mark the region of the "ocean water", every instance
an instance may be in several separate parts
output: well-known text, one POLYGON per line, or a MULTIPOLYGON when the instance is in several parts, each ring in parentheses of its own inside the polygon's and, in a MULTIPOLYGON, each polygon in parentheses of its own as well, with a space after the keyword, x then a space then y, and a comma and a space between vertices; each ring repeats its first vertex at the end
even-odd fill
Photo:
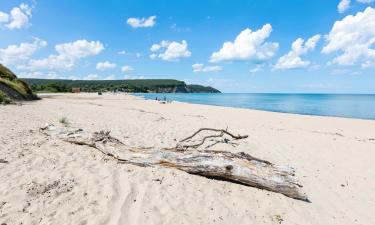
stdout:
POLYGON ((236 94, 230 94, 224 93, 216 94, 196 93, 192 94, 178 93, 165 94, 153 93, 148 94, 133 94, 137 96, 142 96, 147 99, 154 99, 157 97, 160 99, 166 98, 168 100, 199 104, 213 105, 231 107, 255 109, 259 110, 309 115, 330 116, 353 118, 368 119, 375 120, 375 94, 236 94))

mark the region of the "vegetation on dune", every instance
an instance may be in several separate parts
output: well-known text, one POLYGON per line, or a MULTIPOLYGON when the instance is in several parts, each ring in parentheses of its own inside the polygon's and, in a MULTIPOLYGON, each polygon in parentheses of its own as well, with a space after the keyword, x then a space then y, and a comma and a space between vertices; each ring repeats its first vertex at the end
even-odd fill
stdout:
POLYGON ((4 92, 0 91, 0 104, 8 104, 12 102, 4 92))
POLYGON ((63 117, 59 119, 59 122, 65 126, 68 126, 69 124, 69 122, 67 118, 65 117, 63 117))
POLYGON ((0 65, 0 90, 1 94, 0 101, 1 103, 7 102, 11 100, 29 100, 36 99, 36 98, 28 84, 21 80, 17 78, 17 76, 11 71, 7 68, 1 64, 0 65))
POLYGON ((185 82, 171 79, 151 79, 129 80, 70 80, 48 79, 24 79, 24 81, 30 85, 33 91, 38 92, 70 92, 72 88, 80 88, 84 92, 96 92, 115 91, 137 93, 146 93, 150 92, 155 93, 173 93, 177 92, 182 93, 205 92, 212 93, 219 93, 219 91, 211 87, 207 87, 199 85, 186 85, 185 82))

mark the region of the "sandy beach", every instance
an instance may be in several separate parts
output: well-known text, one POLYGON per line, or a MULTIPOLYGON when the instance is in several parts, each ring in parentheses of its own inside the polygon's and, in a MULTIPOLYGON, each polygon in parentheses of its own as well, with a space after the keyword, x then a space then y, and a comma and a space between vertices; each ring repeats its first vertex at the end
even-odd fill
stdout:
POLYGON ((170 104, 160 104, 156 101, 143 99, 125 94, 102 94, 70 94, 43 95, 42 100, 14 105, 0 106, 0 157, 4 162, 0 163, 0 224, 206 224, 350 224, 375 225, 375 121, 354 119, 298 115, 174 102, 170 104), (130 146, 167 148, 175 146, 178 140, 190 135, 201 127, 226 128, 234 133, 250 135, 247 139, 238 140, 235 145, 220 143, 211 148, 237 152, 242 151, 279 165, 286 165, 295 168, 296 176, 312 203, 295 200, 280 194, 229 182, 209 179, 173 169, 157 167, 143 167, 127 164, 120 164, 91 147, 75 145, 41 134, 38 129, 48 123, 59 124, 62 118, 66 118, 68 127, 79 128, 94 132, 102 130, 111 131, 111 135, 130 146))

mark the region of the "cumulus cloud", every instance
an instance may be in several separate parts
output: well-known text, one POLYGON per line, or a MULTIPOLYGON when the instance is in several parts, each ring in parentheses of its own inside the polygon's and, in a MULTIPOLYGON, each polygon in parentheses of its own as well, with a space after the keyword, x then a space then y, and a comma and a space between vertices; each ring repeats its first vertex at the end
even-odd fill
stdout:
POLYGON ((274 67, 274 69, 291 69, 302 68, 307 66, 311 64, 309 63, 311 62, 302 60, 300 56, 305 54, 315 49, 316 45, 320 39, 320 35, 315 35, 307 40, 306 42, 301 38, 296 39, 292 44, 292 49, 285 55, 279 58, 279 59, 274 67))
MULTIPOLYGON (((351 1, 352 0, 341 0, 338 5, 337 8, 339 13, 343 13, 350 7, 351 1)), ((369 4, 373 2, 375 0, 356 0, 357 2, 365 4, 369 4)))
POLYGON ((60 44, 55 46, 55 50, 61 55, 64 55, 68 57, 77 58, 83 58, 88 56, 95 55, 99 54, 104 48, 103 44, 98 41, 90 41, 90 42, 86 40, 76 40, 78 41, 68 43, 60 44))
POLYGON ((222 69, 222 67, 220 66, 204 66, 204 64, 194 64, 192 65, 193 71, 194 72, 208 72, 221 71, 222 69))
POLYGON ((0 49, 0 63, 8 65, 13 64, 23 63, 24 60, 28 60, 37 50, 47 45, 47 42, 39 39, 35 38, 33 43, 22 43, 18 45, 9 45, 8 47, 0 49))
POLYGON ((9 13, 1 12, 0 10, 0 26, 4 26, 9 29, 19 29, 25 27, 29 25, 29 21, 32 16, 32 8, 28 5, 23 3, 18 6, 19 7, 14 7, 9 13))
POLYGON ((150 55, 150 59, 160 58, 167 61, 176 61, 180 59, 181 58, 187 58, 191 56, 191 52, 188 49, 188 45, 187 43, 184 39, 181 43, 173 41, 174 42, 164 41, 163 41, 158 44, 153 44, 150 49, 151 52, 155 52, 150 55))
POLYGON ((255 66, 255 68, 249 70, 250 73, 254 74, 263 70, 264 65, 263 64, 259 64, 255 66))
POLYGON ((106 62, 101 62, 97 63, 96 68, 96 69, 101 70, 111 69, 116 67, 116 64, 115 63, 111 63, 108 61, 104 61, 106 62))
POLYGON ((121 68, 121 71, 126 73, 129 72, 134 71, 134 68, 128 65, 124 66, 121 68))
POLYGON ((154 52, 158 51, 161 47, 161 45, 157 44, 153 44, 150 49, 150 51, 154 52))
POLYGON ((78 41, 73 42, 56 45, 55 49, 58 54, 53 54, 47 57, 42 59, 32 60, 29 61, 29 65, 25 67, 26 69, 33 70, 45 69, 52 70, 69 70, 73 68, 78 60, 82 58, 99 54, 104 48, 103 44, 98 41, 76 40, 78 41))
POLYGON ((375 41, 375 9, 368 7, 363 12, 359 12, 355 15, 349 15, 341 20, 335 22, 331 30, 326 39, 327 43, 321 51, 326 54, 333 53, 340 53, 332 62, 341 65, 360 65, 363 67, 375 66, 375 51, 374 47, 375 41))
POLYGON ((6 13, 0 11, 0 24, 5 23, 7 23, 9 20, 9 15, 6 13))
POLYGON ((212 62, 216 62, 228 60, 254 60, 261 61, 269 59, 273 57, 278 48, 279 44, 277 43, 269 43, 265 41, 270 35, 272 31, 272 26, 269 24, 265 24, 262 28, 256 31, 252 31, 251 29, 247 28, 240 33, 233 42, 225 42, 220 50, 217 52, 212 53, 210 60, 212 62))
POLYGON ((134 28, 140 28, 153 27, 156 23, 156 16, 151 16, 147 18, 128 18, 127 20, 127 24, 134 28))
POLYGON ((339 13, 344 13, 350 6, 351 1, 349 0, 341 0, 338 5, 337 8, 339 13))

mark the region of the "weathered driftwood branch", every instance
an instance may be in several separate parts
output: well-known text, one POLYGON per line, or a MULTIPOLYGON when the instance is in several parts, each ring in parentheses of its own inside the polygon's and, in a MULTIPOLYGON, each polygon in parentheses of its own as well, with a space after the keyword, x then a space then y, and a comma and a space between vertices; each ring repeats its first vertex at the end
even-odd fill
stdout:
POLYGON ((234 135, 227 131, 228 130, 221 129, 205 128, 200 128, 200 129, 190 136, 181 140, 180 142, 184 142, 188 140, 189 139, 191 139, 198 134, 203 131, 213 131, 227 134, 228 135, 235 139, 243 139, 248 137, 248 135, 240 136, 242 135, 234 135))
MULTIPOLYGON (((234 139, 238 140, 239 139, 243 139, 248 137, 248 135, 240 136, 242 135, 234 135, 229 132, 226 130, 222 129, 204 128, 200 128, 200 129, 190 136, 181 140, 177 145, 176 148, 180 149, 181 150, 186 150, 189 148, 197 148, 205 143, 206 140, 212 138, 223 137, 225 133, 226 134, 234 139), (188 142, 193 140, 191 139, 203 131, 209 131, 218 133, 220 134, 217 134, 205 136, 199 142, 195 144, 186 144, 183 142, 188 142)), ((227 141, 227 139, 223 139, 226 141, 227 141)))
POLYGON ((243 152, 237 153, 233 153, 225 151, 218 151, 208 150, 198 151, 194 150, 188 151, 181 151, 176 148, 168 149, 146 148, 136 148, 128 146, 117 139, 109 135, 109 132, 100 132, 92 133, 86 132, 81 129, 70 131, 65 128, 58 128, 53 125, 49 125, 41 129, 41 133, 72 143, 82 145, 87 145, 97 149, 103 153, 114 158, 120 163, 127 163, 145 167, 152 166, 160 166, 179 169, 188 173, 242 184, 283 194, 291 198, 308 201, 307 196, 300 191, 301 186, 297 182, 294 177, 294 172, 291 168, 280 167, 276 166, 269 162, 255 158, 243 152))

